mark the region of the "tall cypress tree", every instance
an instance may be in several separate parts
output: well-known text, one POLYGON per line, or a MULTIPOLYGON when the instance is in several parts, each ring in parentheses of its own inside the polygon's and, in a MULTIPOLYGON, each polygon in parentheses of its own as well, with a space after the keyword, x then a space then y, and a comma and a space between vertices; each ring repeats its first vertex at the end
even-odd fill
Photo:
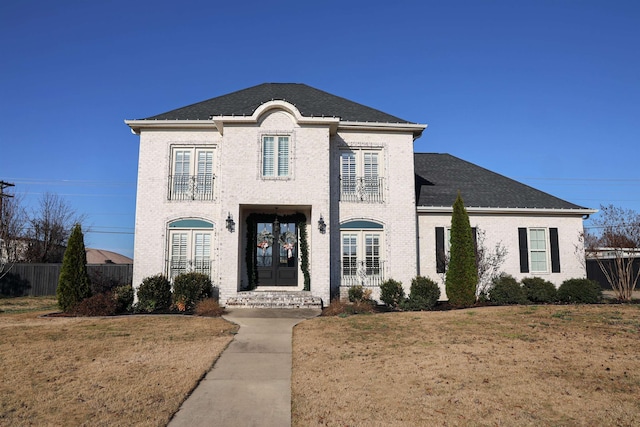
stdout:
POLYGON ((451 226, 450 257, 445 283, 447 296, 451 304, 457 306, 470 306, 474 304, 478 279, 475 258, 475 254, 472 230, 470 224, 469 217, 459 192, 457 198, 453 206, 453 210, 451 226))
POLYGON ((57 288, 56 292, 59 306, 63 311, 67 312, 84 299, 91 296, 90 280, 88 275, 86 266, 87 262, 82 230, 80 224, 76 224, 69 238, 67 247, 65 251, 57 288))

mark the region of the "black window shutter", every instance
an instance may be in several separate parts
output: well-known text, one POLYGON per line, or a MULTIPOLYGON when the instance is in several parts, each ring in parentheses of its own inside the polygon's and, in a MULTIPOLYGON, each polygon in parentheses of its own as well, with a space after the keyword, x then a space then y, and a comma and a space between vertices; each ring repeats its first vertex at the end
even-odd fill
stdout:
POLYGON ((436 243, 436 267, 437 273, 445 273, 446 266, 445 245, 445 236, 444 227, 435 227, 436 243))
POLYGON ((561 273, 560 264, 559 244, 558 233, 558 228, 550 228, 549 231, 550 242, 551 258, 551 267, 553 273, 561 273))
POLYGON ((528 249, 527 228, 518 228, 519 243, 520 265, 520 273, 529 273, 528 256, 528 249))
POLYGON ((474 249, 474 253, 477 260, 478 252, 477 231, 477 229, 476 227, 472 227, 472 233, 474 249))

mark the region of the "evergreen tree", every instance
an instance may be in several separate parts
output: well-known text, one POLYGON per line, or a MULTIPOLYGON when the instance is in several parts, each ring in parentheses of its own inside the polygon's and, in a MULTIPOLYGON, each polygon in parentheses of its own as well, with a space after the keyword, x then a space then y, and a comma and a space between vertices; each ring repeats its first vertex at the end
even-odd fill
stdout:
POLYGON ((462 306, 469 306, 474 304, 476 295, 476 288, 478 280, 475 258, 475 254, 472 230, 470 224, 469 217, 460 194, 459 193, 453 207, 450 243, 450 258, 445 283, 447 296, 451 305, 462 306))
POLYGON ((83 300, 91 295, 90 280, 87 271, 86 262, 86 255, 83 235, 80 224, 76 224, 69 238, 67 247, 64 254, 63 262, 56 292, 59 306, 63 311, 67 312, 83 300))

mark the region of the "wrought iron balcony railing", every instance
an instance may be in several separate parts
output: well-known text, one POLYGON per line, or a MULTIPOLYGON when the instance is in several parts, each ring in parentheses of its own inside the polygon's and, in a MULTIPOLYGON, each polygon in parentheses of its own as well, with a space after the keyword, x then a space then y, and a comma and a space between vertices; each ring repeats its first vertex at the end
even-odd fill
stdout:
POLYGON ((341 193, 340 200, 348 202, 358 202, 379 203, 384 202, 384 178, 380 177, 363 177, 341 176, 340 179, 340 185, 341 193))
POLYGON ((210 277, 212 276, 212 261, 209 259, 197 259, 193 260, 182 258, 171 258, 168 262, 168 276, 172 279, 179 275, 184 273, 195 272, 205 274, 210 277))
POLYGON ((213 174, 183 175, 170 175, 168 181, 168 200, 193 200, 210 201, 214 199, 213 193, 215 177, 213 174))
POLYGON ((385 261, 375 258, 370 258, 366 260, 358 260, 350 258, 343 258, 341 268, 341 286, 348 287, 360 285, 366 287, 378 287, 385 279, 385 261))

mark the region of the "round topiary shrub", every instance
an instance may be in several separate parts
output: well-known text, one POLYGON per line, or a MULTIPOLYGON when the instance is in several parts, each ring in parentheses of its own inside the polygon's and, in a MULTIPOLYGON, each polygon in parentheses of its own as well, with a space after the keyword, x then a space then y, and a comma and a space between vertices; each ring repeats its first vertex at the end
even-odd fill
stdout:
POLYGON ((602 298, 602 290, 598 282, 584 278, 578 279, 568 279, 561 284, 557 292, 557 300, 564 303, 577 303, 592 304, 600 302, 602 298))
POLYGON ((122 313, 129 312, 132 310, 134 299, 134 291, 131 285, 121 285, 123 286, 118 286, 113 289, 112 294, 114 300, 116 305, 116 313, 122 313))
POLYGON ((439 299, 441 292, 437 283, 426 277, 420 276, 416 276, 412 281, 408 300, 404 301, 401 305, 403 309, 410 310, 431 310, 436 304, 439 299))
POLYGON ((180 311, 192 311, 198 301, 212 297, 213 292, 211 280, 206 274, 195 272, 191 272, 178 275, 174 280, 173 289, 173 298, 175 307, 180 311))
POLYGON ((168 279, 162 274, 148 277, 144 279, 137 291, 138 302, 136 306, 137 311, 152 312, 158 310, 165 310, 170 308, 172 298, 171 285, 168 279))
POLYGON ((400 303, 404 301, 405 295, 403 287, 401 282, 396 281, 392 279, 384 281, 380 286, 380 300, 388 306, 393 308, 397 307, 400 303))
POLYGON ((351 286, 348 290, 348 298, 350 302, 362 301, 364 297, 364 289, 362 285, 354 285, 356 286, 351 286))
POLYGON ((552 303, 556 301, 557 291, 555 285, 552 283, 539 277, 522 278, 522 287, 528 300, 533 303, 552 303))
POLYGON ((494 303, 501 305, 518 304, 527 304, 527 299, 524 290, 513 276, 507 274, 503 274, 493 279, 492 286, 489 292, 489 300, 494 303))

